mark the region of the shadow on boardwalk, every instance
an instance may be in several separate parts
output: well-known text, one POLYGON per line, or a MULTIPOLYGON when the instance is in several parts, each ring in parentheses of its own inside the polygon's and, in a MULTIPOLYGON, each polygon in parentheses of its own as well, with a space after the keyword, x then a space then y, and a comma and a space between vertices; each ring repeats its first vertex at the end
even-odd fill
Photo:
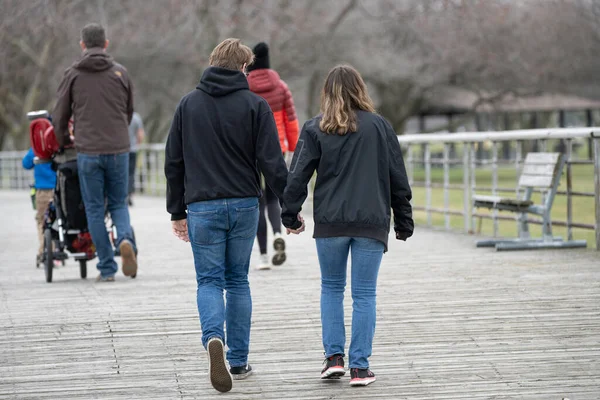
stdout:
MULTIPOLYGON (((34 269, 36 241, 33 212, 26 192, 0 192, 2 208, 0 239, 0 399, 201 399, 218 398, 245 399, 356 399, 375 398, 398 399, 600 399, 600 255, 592 251, 557 251, 502 253, 474 248, 472 237, 419 229, 408 243, 393 242, 381 268, 378 304, 378 323, 371 365, 379 380, 368 388, 349 388, 348 378, 333 383, 318 380, 322 357, 319 308, 319 273, 314 244, 309 234, 289 239, 289 262, 271 271, 251 271, 254 311, 250 361, 257 372, 251 379, 235 383, 233 391, 223 397, 211 388, 207 379, 207 361, 201 345, 195 300, 195 276, 189 247, 172 236, 162 198, 139 198, 131 214, 139 241, 141 268, 136 281, 120 276, 114 284, 94 284, 94 263, 89 268, 90 279, 81 280, 74 260, 56 271, 53 284, 45 284, 43 271, 34 269)), ((349 324, 351 299, 346 297, 346 319, 349 324)))

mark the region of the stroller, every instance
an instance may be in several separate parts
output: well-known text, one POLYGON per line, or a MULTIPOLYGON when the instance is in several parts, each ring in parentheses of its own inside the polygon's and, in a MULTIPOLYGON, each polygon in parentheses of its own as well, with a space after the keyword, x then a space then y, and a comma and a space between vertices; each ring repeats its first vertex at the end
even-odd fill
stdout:
MULTIPOLYGON (((87 278, 87 261, 94 259, 96 255, 96 250, 88 230, 84 204, 82 199, 77 169, 77 155, 73 146, 62 149, 57 143, 47 110, 29 112, 27 116, 30 121, 30 138, 35 157, 34 163, 51 162, 57 173, 57 181, 53 200, 49 205, 45 215, 44 246, 42 261, 45 270, 46 282, 52 282, 54 264, 55 260, 63 262, 69 258, 69 254, 79 262, 81 279, 87 278)), ((117 236, 116 228, 106 210, 105 219, 110 239, 113 244, 117 236)))

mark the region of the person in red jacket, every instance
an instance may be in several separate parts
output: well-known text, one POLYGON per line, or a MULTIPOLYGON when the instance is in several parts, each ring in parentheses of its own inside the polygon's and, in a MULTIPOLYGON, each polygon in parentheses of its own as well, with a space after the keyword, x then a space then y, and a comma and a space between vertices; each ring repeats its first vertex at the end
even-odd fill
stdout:
MULTIPOLYGON (((292 95, 288 87, 276 71, 270 69, 269 50, 267 43, 261 42, 254 47, 255 60, 253 64, 248 67, 249 74, 247 78, 250 90, 264 98, 272 109, 278 132, 282 152, 287 160, 291 160, 298 140, 299 128, 292 95)), ((260 207, 259 222, 257 234, 261 256, 260 264, 257 269, 270 269, 271 264, 280 265, 286 261, 285 242, 281 234, 281 224, 280 219, 281 211, 278 199, 267 184, 263 184, 263 195, 260 200, 260 207), (276 252, 270 262, 267 253, 267 224, 265 216, 265 208, 268 212, 268 216, 272 226, 274 234, 273 246, 276 252)))

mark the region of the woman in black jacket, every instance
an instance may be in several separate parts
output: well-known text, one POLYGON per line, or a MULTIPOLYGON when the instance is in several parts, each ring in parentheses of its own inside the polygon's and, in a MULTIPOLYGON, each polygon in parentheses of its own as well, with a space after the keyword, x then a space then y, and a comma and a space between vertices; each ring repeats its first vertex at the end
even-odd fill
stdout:
POLYGON ((321 271, 321 313, 323 342, 326 359, 321 379, 338 378, 344 375, 345 336, 343 304, 348 254, 352 255, 351 285, 353 302, 352 339, 349 349, 350 386, 365 386, 375 381, 375 376, 368 368, 375 328, 376 308, 376 286, 380 262, 385 251, 390 228, 391 208, 394 213, 394 229, 398 240, 406 240, 413 232, 411 193, 399 144, 394 130, 386 120, 376 113, 365 84, 358 72, 350 66, 339 66, 332 69, 326 79, 321 98, 321 114, 304 124, 292 163, 284 196, 282 219, 289 233, 297 233, 303 230, 303 223, 298 214, 307 195, 307 184, 316 170, 317 178, 314 193, 314 232, 321 271))

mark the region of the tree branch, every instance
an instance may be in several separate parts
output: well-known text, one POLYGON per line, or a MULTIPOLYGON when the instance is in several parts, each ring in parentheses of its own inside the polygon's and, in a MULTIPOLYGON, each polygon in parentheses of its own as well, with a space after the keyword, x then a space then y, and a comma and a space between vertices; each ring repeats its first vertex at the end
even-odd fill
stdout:
POLYGON ((8 41, 18 48, 26 55, 39 67, 41 66, 40 62, 40 58, 34 50, 21 38, 19 39, 12 38, 8 41))

